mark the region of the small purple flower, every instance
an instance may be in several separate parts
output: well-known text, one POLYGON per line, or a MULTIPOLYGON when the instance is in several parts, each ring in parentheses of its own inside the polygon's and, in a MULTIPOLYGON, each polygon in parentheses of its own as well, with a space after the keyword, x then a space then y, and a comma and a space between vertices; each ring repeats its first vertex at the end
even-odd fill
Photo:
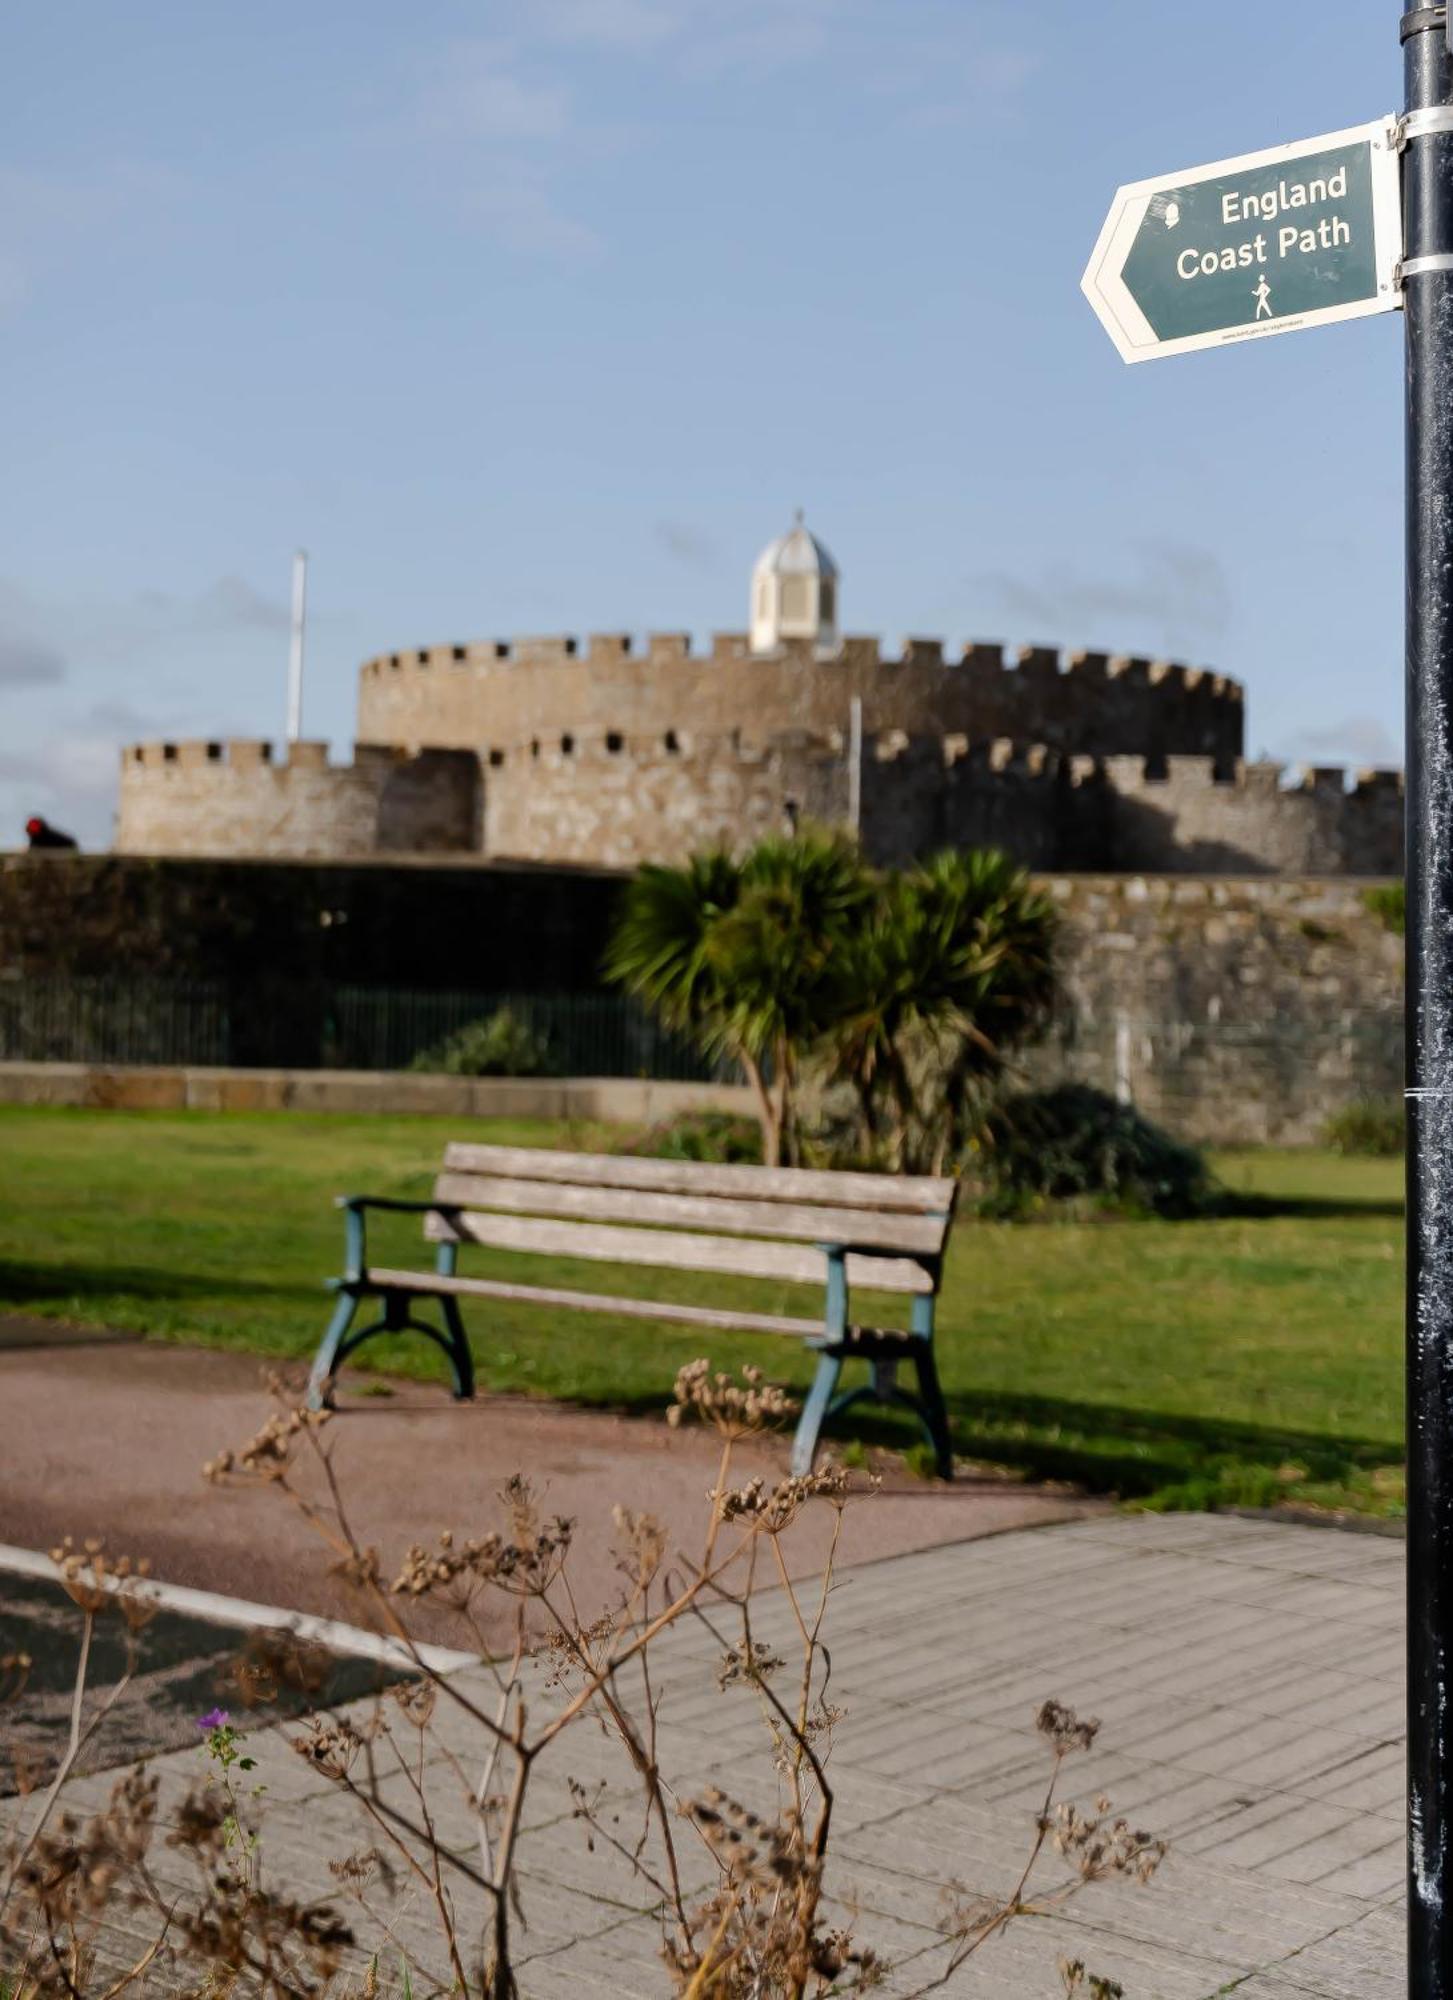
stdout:
POLYGON ((210 1732, 227 1726, 230 1721, 230 1713, 218 1707, 198 1718, 196 1726, 204 1732, 210 1732))

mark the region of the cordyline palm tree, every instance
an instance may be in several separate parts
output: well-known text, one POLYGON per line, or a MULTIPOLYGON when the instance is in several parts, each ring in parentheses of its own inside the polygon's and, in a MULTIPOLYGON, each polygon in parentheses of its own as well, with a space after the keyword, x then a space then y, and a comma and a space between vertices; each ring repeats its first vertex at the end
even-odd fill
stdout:
POLYGON ((735 1058, 745 1071, 757 1097, 768 1164, 797 1160, 801 1149, 794 1098, 803 1054, 840 1015, 846 998, 844 954, 853 929, 871 906, 876 887, 855 846, 844 837, 808 828, 793 837, 765 839, 739 862, 722 853, 695 856, 682 867, 645 865, 628 888, 607 956, 607 975, 644 999, 667 1025, 691 1034, 708 1056, 735 1058))
POLYGON ((959 1154, 987 1087, 1000 1074, 1010 1054, 1043 1020, 1053 995, 1053 910, 1047 899, 1033 890, 1024 871, 997 850, 946 851, 907 871, 883 877, 870 924, 855 935, 849 971, 854 998, 829 1034, 832 1078, 855 1088, 867 1150, 898 1170, 914 1167, 938 1172, 959 1154))
POLYGON ((768 1164, 801 1158, 796 1094, 806 1057, 825 1052, 832 1077, 855 1088, 867 1152, 899 1170, 931 1162, 936 1171, 960 1149, 977 1092, 1044 1012, 1050 996, 1052 912, 1014 865, 997 852, 949 853, 901 874, 875 875, 846 836, 808 827, 791 838, 765 839, 740 862, 720 853, 695 856, 682 867, 644 865, 629 886, 608 954, 607 975, 644 999, 668 1025, 691 1034, 708 1055, 738 1060, 756 1091, 768 1164))

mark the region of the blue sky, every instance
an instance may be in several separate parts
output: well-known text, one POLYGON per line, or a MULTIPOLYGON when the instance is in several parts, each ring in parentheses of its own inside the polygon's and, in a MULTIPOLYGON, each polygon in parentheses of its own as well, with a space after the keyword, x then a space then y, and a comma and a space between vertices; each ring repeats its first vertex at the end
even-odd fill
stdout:
POLYGON ((1098 645, 1213 664, 1248 683, 1248 750, 1319 762, 1395 762, 1401 754, 1401 320, 1395 315, 1127 370, 1078 293, 1078 281, 1116 183, 1372 119, 1400 103, 1397 7, 1331 0, 1312 16, 1247 0, 1167 13, 1163 0, 553 0, 179 4, 63 0, 9 11, 0 32, 0 350, 4 384, 0 518, 0 847, 38 809, 98 844, 109 838, 117 745, 138 736, 282 733, 288 572, 295 544, 311 551, 307 732, 349 743, 357 662, 380 649, 523 631, 743 629, 750 561, 800 504, 843 568, 842 620, 850 631, 1098 645))

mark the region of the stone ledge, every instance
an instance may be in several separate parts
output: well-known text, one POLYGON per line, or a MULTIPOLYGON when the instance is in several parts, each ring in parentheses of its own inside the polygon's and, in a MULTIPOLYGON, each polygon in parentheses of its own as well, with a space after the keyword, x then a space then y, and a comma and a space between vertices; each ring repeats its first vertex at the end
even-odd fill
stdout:
POLYGON ((619 1078, 472 1078, 409 1073, 0 1062, 0 1103, 139 1110, 255 1110, 591 1120, 649 1124, 687 1110, 718 1110, 754 1116, 753 1093, 745 1086, 619 1078))

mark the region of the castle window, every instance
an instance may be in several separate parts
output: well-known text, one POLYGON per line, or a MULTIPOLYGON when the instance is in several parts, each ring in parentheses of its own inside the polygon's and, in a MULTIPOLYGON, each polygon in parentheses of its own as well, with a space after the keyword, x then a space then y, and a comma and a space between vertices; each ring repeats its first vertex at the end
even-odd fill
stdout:
POLYGON ((825 626, 831 626, 835 620, 835 585, 831 580, 824 578, 819 585, 819 623, 825 626))
POLYGON ((499 641, 495 643, 495 657, 498 659, 505 659, 509 657, 509 642, 505 641, 499 641))
POLYGON ((574 739, 572 735, 566 734, 560 738, 560 748, 562 755, 570 756, 574 752, 574 739))
POLYGON ((567 657, 574 657, 578 649, 578 643, 576 639, 572 637, 567 637, 564 643, 564 649, 567 657))
POLYGON ((665 750, 669 753, 678 753, 680 749, 680 744, 677 732, 673 729, 668 729, 665 733, 663 741, 665 750))
POLYGON ((613 754, 617 754, 623 749, 623 736, 617 732, 609 732, 606 737, 606 749, 613 754))
POLYGON ((400 667, 400 657, 397 653, 390 657, 390 668, 396 670, 400 667))
POLYGON ((140 763, 144 761, 144 751, 142 746, 138 745, 133 748, 132 755, 133 761, 140 763))
POLYGON ((177 757, 177 749, 175 744, 169 743, 163 744, 163 757, 164 761, 175 761, 177 757))
POLYGON ((419 666, 427 666, 430 662, 430 651, 427 649, 420 649, 417 654, 417 662, 419 666))
POLYGON ((209 742, 206 746, 206 755, 209 760, 214 761, 220 760, 222 756, 222 746, 220 742, 209 742))
POLYGON ((540 743, 538 739, 532 739, 530 748, 532 757, 538 758, 540 754, 540 743))
POLYGON ((499 768, 505 763, 505 754, 502 749, 494 748, 488 752, 488 763, 491 768, 499 768))
POLYGON ((456 645, 452 649, 452 658, 457 663, 461 663, 465 661, 467 656, 465 646, 456 645))

